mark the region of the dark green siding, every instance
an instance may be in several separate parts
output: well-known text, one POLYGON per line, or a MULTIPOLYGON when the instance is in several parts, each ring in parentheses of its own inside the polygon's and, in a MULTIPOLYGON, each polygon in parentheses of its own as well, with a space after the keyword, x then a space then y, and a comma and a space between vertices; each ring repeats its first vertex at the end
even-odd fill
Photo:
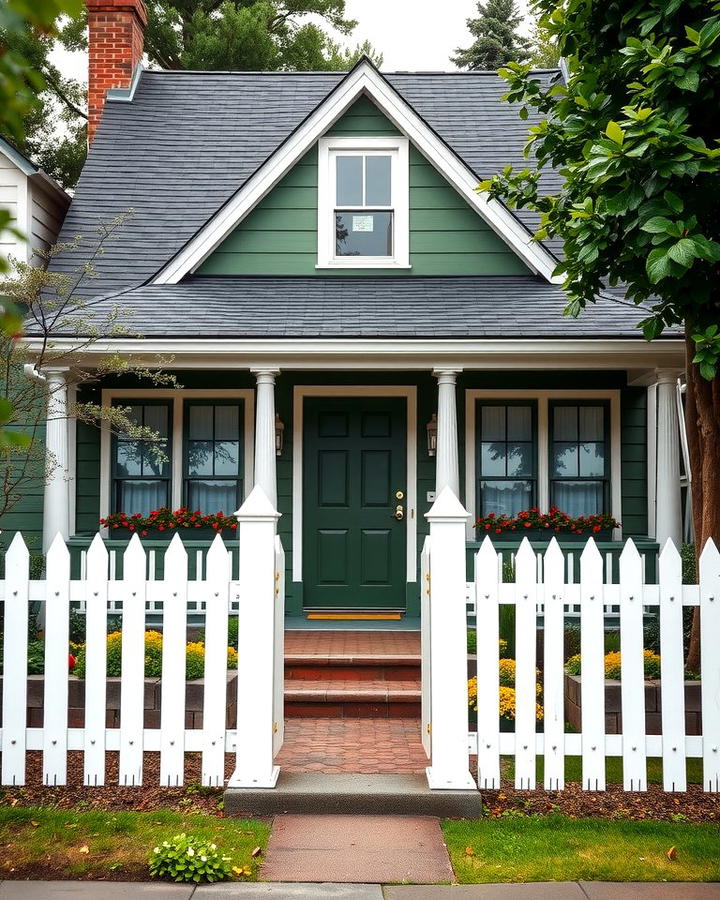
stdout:
MULTIPOLYGON (((354 275, 363 276, 385 274, 393 276, 476 275, 502 275, 529 274, 527 267, 412 145, 410 151, 410 270, 379 270, 317 269, 317 146, 311 149, 201 266, 197 273, 202 275, 354 275)), ((329 132, 333 134, 374 136, 398 133, 393 124, 378 111, 367 98, 357 101, 329 132)))
POLYGON ((647 535, 648 526, 647 505, 647 421, 646 389, 642 388, 627 388, 622 392, 621 403, 621 432, 622 520, 624 537, 639 535, 647 535))
MULTIPOLYGON (((20 531, 31 554, 40 554, 42 550, 44 478, 42 478, 45 428, 41 424, 36 431, 33 452, 25 474, 12 494, 15 499, 11 503, 7 512, 0 517, 0 544, 6 548, 12 540, 16 532, 20 531)), ((22 464, 19 455, 12 471, 17 472, 22 464)))

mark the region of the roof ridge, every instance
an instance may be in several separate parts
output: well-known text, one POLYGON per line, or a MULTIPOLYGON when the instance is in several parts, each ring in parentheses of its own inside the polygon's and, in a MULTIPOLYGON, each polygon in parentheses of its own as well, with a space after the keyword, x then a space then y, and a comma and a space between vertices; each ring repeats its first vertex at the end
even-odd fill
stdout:
MULTIPOLYGON (((346 76, 350 70, 313 70, 291 71, 243 70, 150 69, 145 69, 143 75, 195 75, 216 76, 220 75, 247 76, 291 77, 322 76, 346 76)), ((443 70, 395 70, 391 71, 377 70, 385 77, 398 75, 421 76, 477 77, 486 76, 500 77, 496 70, 481 70, 465 71, 443 70)), ((532 74, 548 74, 561 72, 560 68, 530 69, 532 74)))

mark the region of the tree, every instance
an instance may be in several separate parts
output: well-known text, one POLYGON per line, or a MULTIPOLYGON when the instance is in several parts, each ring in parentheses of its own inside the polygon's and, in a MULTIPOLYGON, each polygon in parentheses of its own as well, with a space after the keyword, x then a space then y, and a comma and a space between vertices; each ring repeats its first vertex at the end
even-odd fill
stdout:
POLYGON ((560 61, 560 54, 557 43, 549 32, 547 28, 543 27, 536 21, 532 27, 530 40, 531 44, 531 53, 528 61, 533 68, 544 69, 558 68, 560 61))
POLYGON ((512 61, 522 62, 527 59, 530 49, 530 42, 519 34, 517 29, 523 19, 518 11, 515 0, 488 0, 486 4, 477 3, 478 18, 467 19, 467 26, 474 40, 468 49, 457 48, 451 61, 460 68, 474 70, 495 70, 512 61))
MULTIPOLYGON (((537 171, 505 172, 480 186, 494 197, 541 212, 541 228, 536 237, 559 236, 564 240, 565 258, 556 271, 564 276, 569 299, 566 312, 574 316, 601 294, 606 283, 626 285, 627 299, 643 307, 642 331, 648 340, 656 338, 669 326, 683 326, 686 340, 686 419, 692 476, 692 502, 697 553, 710 537, 720 543, 720 311, 720 158, 717 111, 720 101, 720 0, 637 0, 630 6, 595 0, 538 0, 541 23, 556 39, 569 68, 569 81, 546 86, 530 76, 527 67, 511 64, 502 73, 510 85, 505 98, 534 108, 546 118, 531 129, 530 148, 540 169, 551 164, 564 173, 564 187, 554 196, 540 196, 537 171)), ((699 665, 699 616, 695 618, 687 662, 690 669, 699 665)))
MULTIPOLYGON (((350 35, 357 22, 345 18, 345 0, 149 0, 145 47, 150 64, 170 69, 254 71, 287 70, 347 70, 363 55, 369 55, 378 66, 383 60, 367 41, 352 49, 339 45, 317 22, 307 21, 309 16, 320 19, 343 35, 350 35)), ((70 51, 87 51, 87 13, 83 7, 71 17, 58 20, 54 29, 38 29, 33 21, 9 32, 0 18, 0 39, 17 56, 27 61, 23 88, 38 93, 34 103, 19 117, 24 127, 22 136, 0 123, 0 134, 13 139, 16 146, 68 189, 77 183, 87 152, 86 88, 79 81, 65 77, 49 57, 56 45, 70 51)), ((77 8, 81 0, 73 0, 77 8)))

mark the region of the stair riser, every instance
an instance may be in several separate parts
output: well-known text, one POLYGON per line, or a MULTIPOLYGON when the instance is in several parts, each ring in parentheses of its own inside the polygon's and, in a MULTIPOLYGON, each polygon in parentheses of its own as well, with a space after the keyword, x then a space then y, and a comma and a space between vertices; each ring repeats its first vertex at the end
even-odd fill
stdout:
POLYGON ((388 681, 415 681, 420 682, 421 674, 420 666, 375 666, 353 665, 345 666, 333 664, 326 666, 313 666, 290 664, 285 666, 285 680, 297 679, 304 680, 329 680, 388 681))
POLYGON ((418 702, 357 702, 351 701, 339 702, 335 701, 323 702, 303 702, 285 701, 285 718, 420 718, 422 705, 418 702))

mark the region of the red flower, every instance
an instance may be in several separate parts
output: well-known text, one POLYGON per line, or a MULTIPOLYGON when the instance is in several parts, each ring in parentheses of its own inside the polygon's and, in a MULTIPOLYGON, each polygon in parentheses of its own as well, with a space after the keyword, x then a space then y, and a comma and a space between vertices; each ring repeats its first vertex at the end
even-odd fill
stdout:
POLYGON ((173 528, 175 527, 175 523, 171 522, 169 522, 168 525, 169 528, 173 528))
POLYGON ((68 655, 68 660, 69 670, 73 670, 76 665, 76 659, 74 655, 70 653, 68 655))
POLYGON ((498 534, 502 533, 502 529, 498 528, 494 531, 498 534))
POLYGON ((532 527, 532 523, 528 521, 525 521, 524 523, 524 527, 528 528, 532 527))
POLYGON ((489 531, 491 528, 490 524, 487 524, 484 526, 486 531, 489 531))
POLYGON ((234 530, 238 528, 237 522, 235 522, 230 525, 230 528, 234 530))
POLYGON ((134 531, 135 529, 135 525, 131 524, 128 527, 130 531, 134 531))
POLYGON ((601 526, 599 525, 595 525, 593 528, 593 532, 596 533, 600 531, 601 530, 601 526))
POLYGON ((165 526, 161 525, 157 527, 159 531, 163 531, 165 528, 165 526))
POLYGON ((142 536, 144 537, 148 535, 148 534, 147 530, 143 530, 141 533, 142 536))

